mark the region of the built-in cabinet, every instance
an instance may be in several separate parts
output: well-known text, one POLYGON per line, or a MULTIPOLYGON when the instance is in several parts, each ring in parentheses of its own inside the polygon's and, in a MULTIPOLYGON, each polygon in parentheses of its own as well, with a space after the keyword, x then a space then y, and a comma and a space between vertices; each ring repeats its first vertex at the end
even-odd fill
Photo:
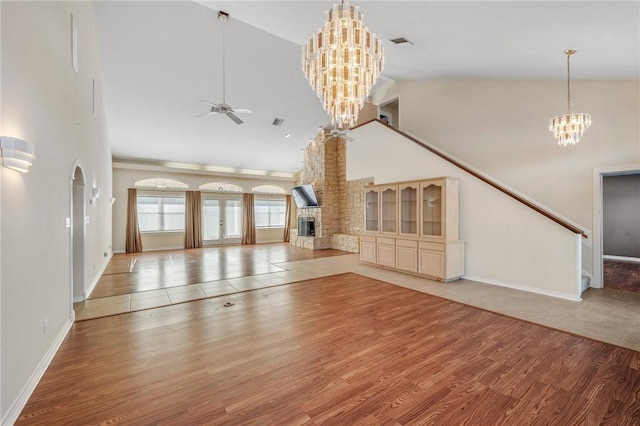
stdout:
POLYGON ((379 232, 379 188, 365 190, 365 232, 379 232))
POLYGON ((380 216, 382 220, 382 227, 381 232, 388 234, 396 234, 398 226, 398 186, 382 186, 380 189, 381 207, 380 212, 380 216))
POLYGON ((398 186, 399 193, 400 217, 400 226, 398 230, 399 235, 418 237, 419 211, 419 205, 418 201, 419 185, 418 183, 405 183, 398 186))
POLYGON ((458 278, 464 274, 464 242, 458 239, 458 180, 454 178, 443 177, 416 181, 367 186, 364 191, 365 205, 365 232, 361 237, 360 260, 385 267, 427 276, 443 281, 450 281, 458 278))

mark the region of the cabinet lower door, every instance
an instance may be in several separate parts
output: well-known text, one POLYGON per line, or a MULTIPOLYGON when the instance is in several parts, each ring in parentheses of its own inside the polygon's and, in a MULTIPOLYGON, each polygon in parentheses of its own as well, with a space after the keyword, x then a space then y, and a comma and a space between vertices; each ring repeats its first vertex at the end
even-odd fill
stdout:
POLYGON ((390 245, 385 245, 377 244, 377 264, 388 267, 395 268, 396 267, 395 258, 395 247, 390 245))
POLYGON ((372 263, 376 263, 376 246, 375 242, 362 241, 360 249, 360 260, 372 263))
POLYGON ((420 250, 419 255, 419 273, 431 276, 438 278, 445 278, 445 253, 436 251, 420 250))
POLYGON ((396 268, 402 270, 413 272, 418 272, 418 252, 417 248, 396 247, 396 268))

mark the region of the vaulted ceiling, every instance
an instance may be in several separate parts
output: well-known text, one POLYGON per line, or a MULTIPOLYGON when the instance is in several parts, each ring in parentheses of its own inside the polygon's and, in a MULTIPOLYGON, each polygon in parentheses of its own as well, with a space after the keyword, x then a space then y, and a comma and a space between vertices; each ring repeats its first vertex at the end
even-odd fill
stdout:
MULTIPOLYGON (((301 71, 301 45, 324 23, 324 13, 333 3, 325 1, 172 1, 106 2, 93 3, 104 79, 104 96, 113 158, 209 167, 228 172, 262 171, 277 175, 293 174, 299 167, 304 146, 330 121, 301 71), (235 108, 250 108, 253 114, 237 114, 245 123, 238 125, 224 115, 199 116, 211 110, 202 100, 217 104, 223 99, 223 32, 225 41, 225 101, 235 108), (231 14, 226 24, 217 19, 219 9, 231 14), (280 127, 272 124, 276 117, 285 120, 280 127)), ((559 80, 566 78, 564 49, 571 48, 579 51, 572 59, 572 78, 578 80, 638 80, 640 75, 640 1, 358 1, 365 23, 385 42, 384 80, 559 80), (388 39, 405 36, 413 44, 393 45, 388 39)))

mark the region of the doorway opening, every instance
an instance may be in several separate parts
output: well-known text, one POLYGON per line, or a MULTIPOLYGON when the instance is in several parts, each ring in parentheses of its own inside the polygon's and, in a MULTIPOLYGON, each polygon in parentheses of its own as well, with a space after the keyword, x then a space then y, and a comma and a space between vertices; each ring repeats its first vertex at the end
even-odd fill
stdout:
POLYGON ((628 173, 618 174, 605 174, 602 178, 602 219, 603 287, 630 292, 640 293, 640 214, 640 170, 628 173))
POLYGON ((399 117, 399 99, 397 98, 390 101, 379 106, 378 118, 383 122, 394 128, 399 129, 399 124, 400 122, 399 117))
POLYGON ((74 303, 81 302, 86 299, 85 288, 85 273, 84 268, 85 258, 85 189, 86 183, 84 174, 80 166, 76 166, 72 178, 71 217, 71 250, 72 268, 71 273, 72 277, 73 299, 74 303))
MULTIPOLYGON (((605 256, 611 256, 611 253, 605 253, 604 246, 604 239, 611 236, 611 229, 604 230, 605 223, 604 215, 605 207, 604 186, 605 178, 619 176, 640 175, 640 164, 635 164, 626 166, 618 166, 594 169, 593 174, 593 230, 591 242, 582 248, 591 249, 593 271, 593 275, 590 287, 597 288, 604 288, 604 264, 605 256)), ((615 219, 612 226, 616 227, 615 219)), ((609 207, 609 212, 611 215, 612 211, 609 207)))
POLYGON ((240 244, 242 240, 242 199, 240 195, 217 194, 213 193, 206 194, 202 193, 202 212, 203 246, 235 244, 240 244))

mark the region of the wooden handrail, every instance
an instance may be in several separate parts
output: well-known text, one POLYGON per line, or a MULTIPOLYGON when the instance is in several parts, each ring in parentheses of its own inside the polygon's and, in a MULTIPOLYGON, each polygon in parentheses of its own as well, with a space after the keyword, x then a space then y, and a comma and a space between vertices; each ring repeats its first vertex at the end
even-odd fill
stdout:
POLYGON ((512 198, 567 229, 586 238, 589 238, 581 229, 571 224, 548 211, 536 205, 508 189, 498 183, 493 181, 465 165, 441 152, 432 148, 413 137, 377 119, 372 119, 353 127, 350 131, 364 126, 372 122, 377 122, 391 130, 399 134, 425 149, 466 172, 512 198))

